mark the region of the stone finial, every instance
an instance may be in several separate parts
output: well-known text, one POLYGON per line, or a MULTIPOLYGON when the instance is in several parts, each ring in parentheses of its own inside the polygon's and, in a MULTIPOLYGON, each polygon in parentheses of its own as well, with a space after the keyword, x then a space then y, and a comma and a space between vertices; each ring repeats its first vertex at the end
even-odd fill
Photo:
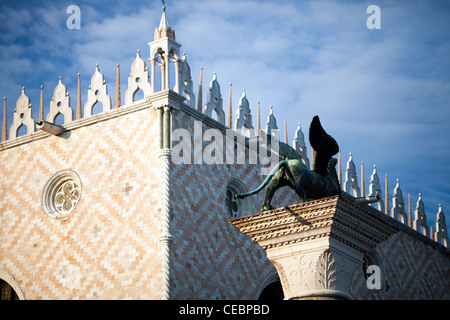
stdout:
POLYGON ((232 84, 230 81, 229 88, 229 93, 228 110, 228 117, 227 124, 228 128, 232 128, 232 122, 233 124, 232 117, 232 84))
POLYGON ((389 215, 389 199, 388 182, 388 174, 385 174, 385 211, 384 209, 385 214, 389 215))
POLYGON ((40 97, 40 101, 39 116, 39 122, 45 121, 44 120, 44 110, 43 93, 43 85, 41 85, 40 97))
POLYGON ((32 117, 32 108, 29 97, 25 94, 25 87, 23 87, 21 95, 18 99, 16 103, 16 107, 13 116, 13 122, 10 129, 9 139, 16 139, 18 130, 21 125, 26 126, 27 130, 27 135, 36 131, 35 122, 32 117))
POLYGON ((257 118, 256 131, 256 135, 259 136, 259 132, 261 128, 260 121, 260 101, 257 101, 257 118))
POLYGON ((273 107, 271 104, 270 108, 270 112, 266 122, 266 132, 269 136, 270 135, 273 133, 270 131, 274 130, 277 130, 278 128, 276 119, 274 115, 273 114, 273 107))
POLYGON ((301 158, 303 163, 309 168, 310 166, 309 160, 307 154, 307 147, 305 143, 305 140, 304 135, 301 129, 301 125, 302 124, 298 123, 298 127, 296 131, 295 130, 295 134, 293 142, 293 147, 299 154, 301 158))
POLYGON ((203 111, 202 96, 202 85, 203 79, 202 81, 203 75, 203 67, 200 68, 199 82, 198 99, 197 109, 200 113, 201 112, 203 111))
POLYGON ((341 155, 341 151, 339 148, 338 157, 338 177, 339 183, 341 187, 342 190, 342 183, 343 185, 342 178, 342 166, 341 162, 342 163, 341 155))
POLYGON ((210 83, 209 90, 207 96, 207 103, 205 107, 205 114, 210 117, 212 117, 212 111, 216 111, 215 112, 217 116, 217 121, 223 125, 225 125, 225 115, 223 109, 223 101, 222 96, 220 92, 220 86, 217 80, 217 75, 215 72, 213 78, 210 83))
POLYGON ((179 73, 180 77, 179 82, 179 91, 180 93, 184 93, 186 97, 186 102, 184 102, 192 108, 195 108, 195 95, 193 89, 193 83, 191 75, 191 70, 186 57, 186 53, 183 53, 183 56, 181 62, 181 67, 179 73))
POLYGON ((234 130, 236 131, 242 128, 243 127, 247 129, 248 136, 250 137, 250 132, 249 130, 253 129, 252 122, 252 116, 250 107, 249 102, 246 95, 245 89, 244 88, 242 96, 239 101, 238 108, 236 112, 236 118, 234 126, 234 130))
POLYGON ((413 228, 413 224, 412 215, 413 217, 412 210, 411 195, 412 194, 408 193, 408 226, 411 228, 413 228))
POLYGON ((287 121, 285 119, 284 121, 284 136, 285 144, 289 144, 288 139, 287 125, 287 121))
POLYGON ((140 52, 138 49, 136 56, 136 58, 132 64, 131 69, 130 75, 128 79, 128 88, 125 94, 125 105, 131 105, 135 100, 135 94, 139 89, 143 90, 144 96, 145 97, 149 96, 152 92, 152 85, 149 81, 149 72, 144 60, 140 57, 140 52))
POLYGON ((348 160, 345 174, 344 191, 348 193, 353 195, 355 197, 360 197, 360 188, 359 188, 357 176, 356 169, 354 162, 353 163, 352 153, 350 153, 349 160, 348 160))
POLYGON ((116 79, 115 92, 114 109, 120 108, 121 104, 121 100, 120 85, 120 66, 121 65, 117 64, 116 69, 116 79))
POLYGON ((384 206, 384 202, 382 198, 382 190, 381 186, 377 172, 376 165, 374 165, 373 171, 371 177, 370 176, 369 192, 368 197, 379 195, 380 196, 380 200, 379 201, 375 203, 371 203, 370 205, 378 209, 379 211, 384 212, 385 207, 384 206))
POLYGON ((360 187, 361 193, 361 197, 365 197, 365 182, 364 167, 364 163, 365 162, 361 161, 361 189, 360 187))
POLYGON ((91 85, 89 86, 88 95, 87 101, 84 106, 84 117, 92 116, 92 110, 95 104, 99 102, 103 104, 103 112, 111 110, 111 99, 108 95, 107 90, 107 86, 102 73, 100 72, 97 63, 94 74, 91 79, 91 85))
POLYGON ((7 110, 6 97, 4 97, 4 103, 3 114, 2 131, 2 142, 5 142, 7 139, 7 110))
POLYGON ((440 204, 439 203, 439 208, 436 219, 436 223, 435 240, 436 241, 441 244, 448 248, 450 243, 448 233, 447 224, 446 226, 445 216, 442 209, 442 205, 440 204))
POLYGON ((3 115, 2 132, 2 142, 6 142, 4 141, 8 140, 8 135, 7 130, 8 132, 7 116, 8 116, 6 112, 6 97, 3 97, 3 115))
POLYGON ((78 73, 77 76, 77 92, 76 109, 76 120, 77 120, 81 119, 82 115, 81 106, 81 86, 80 77, 80 73, 78 73))
POLYGON ((46 121, 53 123, 58 114, 63 114, 64 118, 64 124, 73 120, 73 111, 70 105, 70 97, 65 86, 62 82, 61 76, 57 85, 54 90, 54 94, 50 103, 50 110, 46 117, 46 121))
POLYGON ((401 191, 399 179, 397 179, 393 194, 392 202, 391 217, 392 217, 397 220, 400 220, 402 223, 407 224, 407 215, 404 201, 402 191, 401 191))
POLYGON ((427 224, 427 220, 425 211, 425 207, 422 198, 421 194, 419 194, 419 197, 416 205, 415 214, 415 218, 413 223, 413 227, 416 231, 420 232, 428 237, 429 235, 429 229, 427 224))

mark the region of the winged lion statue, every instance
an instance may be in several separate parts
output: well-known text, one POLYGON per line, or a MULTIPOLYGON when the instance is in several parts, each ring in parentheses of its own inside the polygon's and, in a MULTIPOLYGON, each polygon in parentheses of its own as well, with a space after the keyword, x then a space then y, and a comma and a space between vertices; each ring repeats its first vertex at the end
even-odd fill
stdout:
POLYGON ((309 201, 329 196, 340 194, 341 190, 336 170, 337 159, 331 157, 339 152, 339 147, 335 139, 325 132, 321 124, 318 116, 314 116, 311 122, 309 130, 309 139, 313 152, 313 167, 311 171, 301 160, 299 153, 290 146, 280 141, 271 141, 275 138, 261 131, 260 135, 271 149, 274 142, 279 144, 278 153, 285 158, 277 164, 271 171, 259 187, 247 193, 236 194, 235 197, 241 199, 256 194, 266 187, 265 194, 261 209, 261 211, 265 211, 273 209, 271 201, 276 191, 281 187, 288 186, 295 190, 301 202, 309 201))

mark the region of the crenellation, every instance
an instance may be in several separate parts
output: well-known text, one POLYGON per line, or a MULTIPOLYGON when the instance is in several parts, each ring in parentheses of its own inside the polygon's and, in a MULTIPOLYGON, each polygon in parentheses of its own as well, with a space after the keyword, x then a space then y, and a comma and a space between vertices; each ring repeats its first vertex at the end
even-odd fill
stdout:
POLYGON ((249 102, 247 98, 245 89, 243 89, 243 92, 241 97, 239 101, 238 108, 236 111, 236 119, 234 125, 234 130, 237 131, 242 130, 240 129, 244 128, 247 130, 247 135, 250 139, 251 135, 252 130, 253 132, 252 118, 250 106, 249 102))
POLYGON ((212 118, 212 112, 214 111, 217 117, 217 121, 223 125, 225 125, 225 114, 223 108, 223 101, 222 96, 220 90, 220 86, 218 82, 216 73, 215 71, 209 86, 209 89, 207 95, 207 102, 204 108, 204 112, 208 117, 212 118))
POLYGON ((10 140, 17 138, 17 134, 19 129, 23 124, 27 129, 27 135, 35 132, 36 128, 35 123, 32 117, 32 106, 30 102, 30 98, 26 95, 25 90, 23 86, 21 95, 18 99, 16 103, 16 107, 14 110, 13 118, 13 122, 10 128, 10 132, 9 137, 10 140))
POLYGON ((96 69, 91 79, 91 83, 89 87, 87 100, 84 106, 84 118, 88 117, 92 115, 93 107, 98 103, 102 103, 102 112, 106 112, 111 110, 111 99, 108 94, 106 82, 103 75, 99 70, 99 66, 97 63, 96 69))
POLYGON ((50 103, 50 109, 47 115, 46 120, 47 122, 54 123, 57 116, 61 113, 64 117, 64 124, 73 121, 73 111, 70 105, 70 97, 65 86, 62 82, 62 77, 60 77, 57 85, 54 90, 54 94, 50 103))
POLYGON ((350 153, 349 160, 348 159, 345 175, 345 181, 343 186, 343 190, 348 193, 351 194, 356 197, 360 197, 360 195, 361 195, 357 177, 356 169, 355 165, 353 161, 352 153, 350 153))
POLYGON ((399 179, 397 179, 396 186, 394 189, 392 201, 391 217, 392 217, 397 220, 401 219, 399 220, 405 224, 407 224, 407 215, 404 202, 402 190, 401 191, 399 179))
POLYGON ((419 194, 419 196, 418 200, 416 204, 415 214, 415 218, 413 224, 413 228, 420 233, 425 235, 425 236, 429 237, 429 228, 427 224, 427 220, 424 203, 423 202, 421 194, 419 194))

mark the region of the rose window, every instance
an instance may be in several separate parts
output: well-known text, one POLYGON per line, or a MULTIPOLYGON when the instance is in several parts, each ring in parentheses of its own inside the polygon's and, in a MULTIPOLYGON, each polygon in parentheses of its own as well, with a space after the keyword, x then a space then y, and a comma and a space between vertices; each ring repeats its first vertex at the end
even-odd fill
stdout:
POLYGON ((226 206, 228 213, 231 218, 235 218, 238 216, 239 212, 239 207, 238 198, 237 200, 234 196, 235 194, 232 190, 228 188, 226 191, 226 206))
POLYGON ((251 214, 249 198, 239 199, 235 199, 235 194, 249 192, 243 182, 236 178, 231 178, 227 183, 225 189, 225 208, 228 214, 228 218, 237 218, 246 215, 251 214))
POLYGON ((79 200, 81 193, 81 191, 79 187, 76 183, 72 181, 68 181, 63 184, 58 190, 55 197, 55 206, 58 211, 63 214, 70 213, 75 207, 79 200))
POLYGON ((66 219, 69 214, 75 209, 81 199, 82 191, 81 179, 75 171, 68 169, 64 170, 58 171, 52 175, 45 185, 42 195, 42 207, 45 214, 54 219, 66 219))

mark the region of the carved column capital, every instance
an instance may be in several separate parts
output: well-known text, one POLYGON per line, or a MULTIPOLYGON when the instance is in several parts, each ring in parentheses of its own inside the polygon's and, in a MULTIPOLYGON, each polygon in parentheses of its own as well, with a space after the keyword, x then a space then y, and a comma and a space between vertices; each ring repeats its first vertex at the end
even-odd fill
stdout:
POLYGON ((172 149, 166 149, 165 148, 157 150, 157 154, 160 159, 163 160, 169 160, 171 159, 172 149))
POLYGON ((355 198, 343 192, 342 196, 335 196, 263 212, 230 220, 230 223, 237 227, 265 250, 268 258, 275 266, 280 277, 286 299, 351 299, 350 292, 351 283, 355 270, 363 264, 364 253, 369 251, 398 230, 390 224, 387 217, 368 205, 358 205, 355 198))
POLYGON ((162 245, 171 246, 174 240, 173 236, 169 234, 161 234, 158 238, 159 241, 162 245))

